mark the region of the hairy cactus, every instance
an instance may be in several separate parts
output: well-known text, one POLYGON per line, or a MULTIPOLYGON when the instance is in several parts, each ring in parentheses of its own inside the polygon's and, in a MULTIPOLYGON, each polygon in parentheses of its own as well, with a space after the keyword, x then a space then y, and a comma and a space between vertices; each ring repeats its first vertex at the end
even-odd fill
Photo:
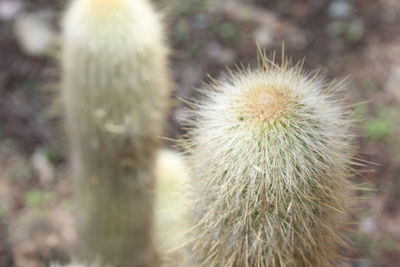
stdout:
POLYGON ((84 263, 95 262, 102 266, 152 266, 155 261, 153 238, 154 186, 155 184, 153 170, 161 133, 165 118, 169 93, 169 83, 167 69, 167 51, 164 41, 160 18, 146 0, 77 0, 72 3, 65 17, 63 43, 63 99, 66 109, 66 123, 71 149, 72 172, 76 187, 78 232, 80 239, 80 253, 84 263))
POLYGON ((157 192, 155 212, 156 229, 155 233, 157 246, 158 250, 162 256, 162 266, 166 266, 175 267, 183 265, 183 249, 181 249, 185 243, 185 234, 188 230, 185 221, 186 209, 188 208, 186 205, 187 201, 184 194, 186 185, 188 178, 188 172, 183 157, 173 150, 163 149, 158 154, 155 171, 157 179, 157 192))
POLYGON ((311 76, 304 73, 299 65, 293 66, 286 60, 279 67, 262 55, 262 62, 256 70, 243 70, 229 76, 226 81, 215 81, 211 87, 203 91, 204 101, 196 105, 193 118, 189 123, 193 126, 184 145, 189 153, 188 160, 192 171, 190 197, 194 202, 189 218, 193 229, 188 251, 191 264, 195 266, 267 266, 271 267, 296 266, 332 266, 338 257, 337 246, 343 243, 340 233, 345 225, 344 218, 349 206, 351 184, 348 179, 351 173, 352 147, 351 121, 337 94, 340 84, 327 84, 315 75, 311 76))

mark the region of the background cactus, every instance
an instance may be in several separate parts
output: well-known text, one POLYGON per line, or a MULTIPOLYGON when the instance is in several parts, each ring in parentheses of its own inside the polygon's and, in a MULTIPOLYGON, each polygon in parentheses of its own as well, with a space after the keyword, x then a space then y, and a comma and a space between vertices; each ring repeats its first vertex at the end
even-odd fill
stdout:
POLYGON ((202 91, 205 99, 194 111, 193 128, 189 133, 189 140, 183 143, 190 154, 189 160, 192 171, 190 199, 194 200, 190 220, 193 228, 189 250, 191 263, 196 266, 331 266, 338 257, 337 246, 344 243, 339 234, 345 225, 344 218, 350 203, 348 191, 352 188, 348 178, 351 173, 352 147, 351 121, 341 104, 341 99, 336 95, 340 85, 327 84, 319 77, 305 74, 299 66, 291 67, 287 60, 279 67, 262 55, 262 62, 256 70, 243 70, 231 75, 226 81, 215 81, 211 88, 202 91))
POLYGON ((166 115, 169 82, 167 76, 167 53, 159 17, 146 0, 76 0, 71 5, 65 19, 63 66, 63 98, 66 108, 67 130, 71 145, 72 174, 75 178, 78 222, 80 241, 80 254, 85 262, 95 262, 103 266, 152 266, 155 261, 152 232, 153 228, 154 177, 153 170, 155 156, 166 115))
POLYGON ((185 216, 187 208, 187 203, 185 191, 188 179, 188 171, 185 163, 185 159, 178 153, 169 149, 162 149, 157 155, 157 161, 155 170, 157 181, 157 192, 155 212, 156 229, 155 234, 157 247, 162 257, 162 266, 166 267, 168 266, 172 267, 183 266, 184 252, 182 248, 186 242, 187 225, 185 216))

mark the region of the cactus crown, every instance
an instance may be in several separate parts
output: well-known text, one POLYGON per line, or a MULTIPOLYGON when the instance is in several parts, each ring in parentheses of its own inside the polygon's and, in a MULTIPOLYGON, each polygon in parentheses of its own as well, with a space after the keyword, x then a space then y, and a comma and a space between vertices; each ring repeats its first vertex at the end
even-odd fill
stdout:
POLYGON ((300 64, 293 66, 285 59, 280 67, 261 53, 261 63, 256 70, 247 69, 231 75, 224 81, 214 81, 211 87, 201 91, 205 98, 193 112, 192 128, 187 141, 182 142, 189 153, 189 162, 192 168, 191 192, 195 207, 190 217, 195 227, 190 248, 193 252, 193 261, 206 266, 328 266, 337 256, 337 244, 343 242, 339 234, 344 225, 343 218, 350 204, 348 194, 351 185, 347 179, 351 175, 352 147, 351 120, 342 105, 337 93, 343 84, 327 84, 317 75, 304 74, 300 64))

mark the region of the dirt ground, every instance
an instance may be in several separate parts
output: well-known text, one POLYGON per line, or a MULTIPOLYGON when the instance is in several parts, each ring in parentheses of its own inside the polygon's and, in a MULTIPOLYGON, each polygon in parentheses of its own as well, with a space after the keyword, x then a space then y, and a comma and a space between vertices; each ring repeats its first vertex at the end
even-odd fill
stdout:
MULTIPOLYGON (((235 64, 240 63, 256 66, 257 44, 269 54, 276 50, 279 55, 284 42, 285 53, 295 61, 305 59, 304 69, 311 71, 318 69, 328 79, 347 79, 348 103, 354 104, 355 115, 360 119, 357 125, 358 163, 354 181, 368 189, 357 194, 364 199, 352 216, 357 223, 353 232, 348 234, 352 247, 344 252, 350 258, 340 266, 369 267, 400 267, 400 0, 294 0, 269 1, 263 0, 158 0, 155 5, 164 12, 172 50, 171 63, 175 83, 173 99, 196 97, 195 88, 201 87, 203 82, 209 81, 208 74, 216 78, 223 76, 226 70, 225 66, 235 68, 235 64)), ((57 98, 59 89, 60 20, 66 1, 56 0, 0 0, 0 266, 48 266, 50 262, 69 262, 75 238, 73 227, 71 197, 73 193, 66 163, 61 111, 57 98)), ((185 113, 183 103, 175 99, 166 136, 174 138, 183 132, 181 123, 185 113)))

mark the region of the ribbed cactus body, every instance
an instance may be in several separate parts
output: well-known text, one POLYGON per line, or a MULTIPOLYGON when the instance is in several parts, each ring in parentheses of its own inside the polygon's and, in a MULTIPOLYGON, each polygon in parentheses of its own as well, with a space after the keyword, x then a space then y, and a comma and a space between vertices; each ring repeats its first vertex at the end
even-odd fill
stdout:
POLYGON ((350 164, 352 157, 350 121, 335 92, 339 89, 325 83, 320 79, 306 75, 297 67, 290 67, 286 61, 280 67, 268 62, 265 57, 259 69, 242 71, 221 82, 217 81, 209 88, 203 90, 204 99, 194 112, 193 128, 189 133, 189 141, 184 142, 189 154, 189 160, 192 171, 190 198, 193 202, 190 217, 193 230, 189 239, 193 239, 188 249, 192 266, 266 266, 270 267, 323 266, 333 265, 337 255, 337 246, 342 243, 340 232, 345 224, 344 216, 349 206, 348 190, 352 187, 348 180, 351 171, 350 164))
POLYGON ((153 224, 154 180, 153 169, 156 151, 159 145, 166 114, 168 96, 167 51, 165 46, 159 17, 145 0, 76 0, 71 5, 66 15, 64 23, 63 84, 63 99, 66 109, 67 130, 71 148, 72 172, 76 187, 78 230, 80 241, 80 254, 85 262, 95 262, 102 266, 152 266, 155 261, 152 232, 153 224))

